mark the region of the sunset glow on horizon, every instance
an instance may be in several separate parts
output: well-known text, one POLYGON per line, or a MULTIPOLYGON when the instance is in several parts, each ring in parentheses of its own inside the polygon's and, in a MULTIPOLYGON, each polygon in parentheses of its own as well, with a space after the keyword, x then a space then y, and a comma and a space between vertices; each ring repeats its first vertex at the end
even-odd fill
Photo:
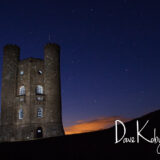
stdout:
POLYGON ((131 120, 126 118, 115 116, 111 117, 99 117, 93 120, 87 121, 82 120, 75 122, 76 124, 69 126, 64 128, 65 132, 66 135, 75 134, 90 132, 95 131, 106 129, 111 127, 114 126, 115 120, 120 120, 124 122, 129 121, 127 120, 131 120))

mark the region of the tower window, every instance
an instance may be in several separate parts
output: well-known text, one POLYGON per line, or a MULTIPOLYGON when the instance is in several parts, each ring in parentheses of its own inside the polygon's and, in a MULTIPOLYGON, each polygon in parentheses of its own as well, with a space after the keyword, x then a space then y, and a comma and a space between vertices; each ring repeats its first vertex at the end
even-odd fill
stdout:
POLYGON ((23 109, 20 109, 19 112, 19 119, 23 119, 23 109))
POLYGON ((20 102, 24 102, 24 97, 20 97, 19 101, 20 99, 20 102))
POLYGON ((43 117, 43 110, 40 106, 37 110, 37 117, 43 117))
POLYGON ((38 96, 37 99, 39 101, 43 101, 43 97, 38 96))
POLYGON ((43 87, 40 85, 39 84, 36 88, 36 94, 43 94, 43 87))
POLYGON ((19 90, 19 95, 25 95, 25 87, 23 86, 21 86, 19 90))
POLYGON ((39 129, 36 131, 39 133, 43 132, 39 129))
POLYGON ((42 75, 43 72, 40 70, 38 72, 39 75, 42 75))
POLYGON ((20 72, 20 75, 24 75, 24 71, 22 69, 20 72))

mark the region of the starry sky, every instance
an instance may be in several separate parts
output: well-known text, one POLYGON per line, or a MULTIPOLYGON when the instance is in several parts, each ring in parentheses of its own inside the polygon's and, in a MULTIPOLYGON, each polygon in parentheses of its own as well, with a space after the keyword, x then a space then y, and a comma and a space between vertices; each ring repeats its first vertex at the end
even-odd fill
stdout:
POLYGON ((102 119, 108 117, 118 116, 125 118, 133 118, 158 109, 160 108, 160 19, 160 0, 92 0, 94 1, 84 0, 79 1, 71 0, 40 0, 36 1, 26 0, 0 0, 0 76, 2 72, 2 58, 3 46, 7 44, 17 44, 21 49, 21 59, 32 57, 43 58, 43 50, 45 43, 52 42, 58 43, 61 47, 61 73, 62 95, 62 106, 63 122, 65 127, 74 125, 80 123, 102 119))

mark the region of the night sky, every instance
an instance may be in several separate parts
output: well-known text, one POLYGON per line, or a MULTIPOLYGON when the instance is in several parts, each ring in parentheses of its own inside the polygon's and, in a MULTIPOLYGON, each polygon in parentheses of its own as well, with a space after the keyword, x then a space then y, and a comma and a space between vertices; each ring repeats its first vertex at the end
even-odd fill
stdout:
POLYGON ((94 1, 84 0, 79 1, 71 0, 39 0, 35 1, 25 0, 0 0, 0 76, 2 73, 2 56, 3 46, 9 43, 18 45, 21 49, 21 59, 32 57, 43 58, 43 50, 45 43, 52 42, 58 43, 61 47, 61 72, 63 120, 64 126, 69 126, 84 121, 88 121, 103 117, 107 117, 118 116, 126 118, 133 118, 155 110, 160 108, 160 1, 140 0, 92 0, 94 1))

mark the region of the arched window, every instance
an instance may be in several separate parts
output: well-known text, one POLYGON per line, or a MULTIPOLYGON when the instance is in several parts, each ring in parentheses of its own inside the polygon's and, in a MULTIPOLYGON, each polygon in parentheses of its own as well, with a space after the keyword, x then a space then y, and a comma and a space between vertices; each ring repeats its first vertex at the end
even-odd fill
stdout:
POLYGON ((37 110, 37 117, 43 117, 43 108, 39 107, 37 110))
POLYGON ((43 94, 43 87, 41 85, 37 85, 36 90, 36 94, 43 94))
POLYGON ((22 69, 20 72, 21 77, 23 74, 24 76, 24 71, 22 69))
POLYGON ((25 87, 23 86, 21 86, 19 90, 19 95, 25 95, 25 87))
POLYGON ((23 119, 23 109, 20 109, 19 112, 19 119, 23 119))
POLYGON ((40 70, 38 70, 38 74, 41 75, 42 75, 43 72, 40 70))

